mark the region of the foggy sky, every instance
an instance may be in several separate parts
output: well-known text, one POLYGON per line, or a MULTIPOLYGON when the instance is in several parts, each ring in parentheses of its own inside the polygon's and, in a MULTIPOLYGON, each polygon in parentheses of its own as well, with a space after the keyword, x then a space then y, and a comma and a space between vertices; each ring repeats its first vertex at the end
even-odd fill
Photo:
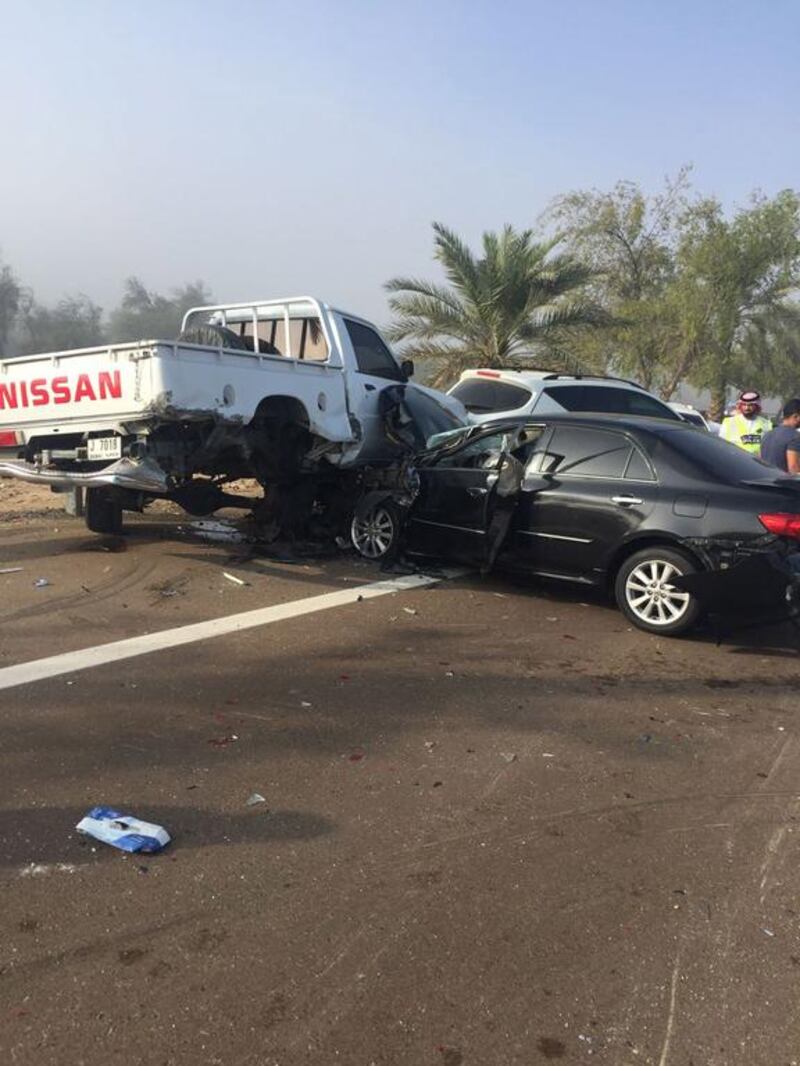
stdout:
POLYGON ((221 301, 309 293, 382 322, 389 319, 381 283, 394 274, 432 276, 430 221, 441 220, 474 242, 484 229, 530 225, 555 194, 630 177, 653 191, 684 162, 694 163, 694 184, 730 204, 745 203, 751 190, 798 186, 798 4, 776 0, 763 7, 742 2, 512 2, 296 3, 201 0, 139 0, 134 4, 78 0, 4 0, 0 44, 0 256, 43 301, 82 291, 108 308, 119 302, 123 277, 137 273, 154 290, 202 277, 221 301))

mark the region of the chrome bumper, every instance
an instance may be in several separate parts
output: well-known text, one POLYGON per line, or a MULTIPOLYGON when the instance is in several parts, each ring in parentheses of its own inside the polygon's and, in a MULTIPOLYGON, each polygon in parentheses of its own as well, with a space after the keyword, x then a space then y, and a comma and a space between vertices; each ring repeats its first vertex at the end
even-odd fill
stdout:
POLYGON ((135 461, 127 458, 123 458, 97 471, 83 473, 71 472, 40 466, 21 460, 0 461, 0 477, 11 477, 30 482, 47 484, 55 488, 72 488, 115 487, 150 493, 165 493, 169 491, 168 478, 164 471, 151 460, 135 461))

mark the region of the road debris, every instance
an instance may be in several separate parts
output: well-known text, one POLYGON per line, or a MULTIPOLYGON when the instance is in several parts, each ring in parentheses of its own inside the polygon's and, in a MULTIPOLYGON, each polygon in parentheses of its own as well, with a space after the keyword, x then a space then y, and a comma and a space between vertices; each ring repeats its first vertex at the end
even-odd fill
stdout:
POLYGON ((51 582, 46 578, 42 577, 35 580, 32 587, 38 588, 42 588, 50 586, 51 582))
POLYGON ((507 763, 512 763, 517 761, 517 754, 509 752, 501 752, 500 757, 507 763))
POLYGON ((31 862, 19 870, 19 876, 25 878, 46 876, 53 872, 72 873, 76 871, 77 867, 73 864, 65 863, 47 864, 31 862))
POLYGON ((126 852, 145 852, 150 853, 159 851, 169 843, 171 838, 164 828, 155 824, 146 822, 108 807, 99 806, 92 809, 75 825, 78 832, 89 836, 126 852))
POLYGON ((219 748, 224 747, 231 743, 239 740, 239 736, 233 733, 217 738, 212 738, 207 741, 209 745, 219 748))
POLYGON ((181 526, 177 527, 181 531, 187 530, 191 533, 198 534, 203 540, 214 542, 243 542, 245 538, 242 532, 230 523, 220 520, 198 520, 190 523, 188 527, 181 526))
POLYGON ((776 936, 775 932, 767 928, 762 928, 762 932, 769 937, 773 938, 776 936))
POLYGON ((246 581, 228 572, 223 572, 222 576, 228 580, 228 581, 240 586, 244 586, 248 584, 246 581))
POLYGON ((247 799, 246 804, 248 806, 253 806, 261 804, 266 803, 265 797, 259 793, 255 792, 247 799))
POLYGON ((0 569, 0 575, 4 575, 22 572, 24 568, 20 567, 12 567, 0 569))
POLYGON ((403 607, 403 611, 410 615, 415 616, 419 613, 416 608, 403 607))

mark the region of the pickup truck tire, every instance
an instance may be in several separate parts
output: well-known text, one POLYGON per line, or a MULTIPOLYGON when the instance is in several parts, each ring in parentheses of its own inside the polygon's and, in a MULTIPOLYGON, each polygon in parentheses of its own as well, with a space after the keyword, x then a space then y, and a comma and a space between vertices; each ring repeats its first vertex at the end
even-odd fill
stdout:
POLYGON ((104 534, 118 534, 122 532, 122 507, 121 502, 112 490, 96 488, 86 490, 86 507, 85 516, 87 528, 92 532, 104 534))
POLYGON ((394 557, 399 547, 401 525, 400 512, 397 506, 390 500, 382 500, 365 513, 356 512, 351 523, 350 536, 353 547, 362 557, 372 560, 388 560, 394 557))
POLYGON ((253 455, 255 474, 261 484, 290 484, 295 481, 300 471, 303 457, 310 446, 311 439, 306 426, 277 417, 267 417, 260 422, 253 455))

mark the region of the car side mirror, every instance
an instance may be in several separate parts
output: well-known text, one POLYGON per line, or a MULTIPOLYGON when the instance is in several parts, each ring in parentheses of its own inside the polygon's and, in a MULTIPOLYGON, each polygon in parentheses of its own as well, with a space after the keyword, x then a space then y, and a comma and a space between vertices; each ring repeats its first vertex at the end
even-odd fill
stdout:
POLYGON ((403 359, 400 365, 401 372, 406 380, 410 380, 414 376, 415 369, 413 360, 409 359, 403 359))
POLYGON ((522 481, 521 488, 523 492, 536 492, 541 491, 549 487, 551 483, 551 479, 541 474, 535 474, 526 474, 522 481))

